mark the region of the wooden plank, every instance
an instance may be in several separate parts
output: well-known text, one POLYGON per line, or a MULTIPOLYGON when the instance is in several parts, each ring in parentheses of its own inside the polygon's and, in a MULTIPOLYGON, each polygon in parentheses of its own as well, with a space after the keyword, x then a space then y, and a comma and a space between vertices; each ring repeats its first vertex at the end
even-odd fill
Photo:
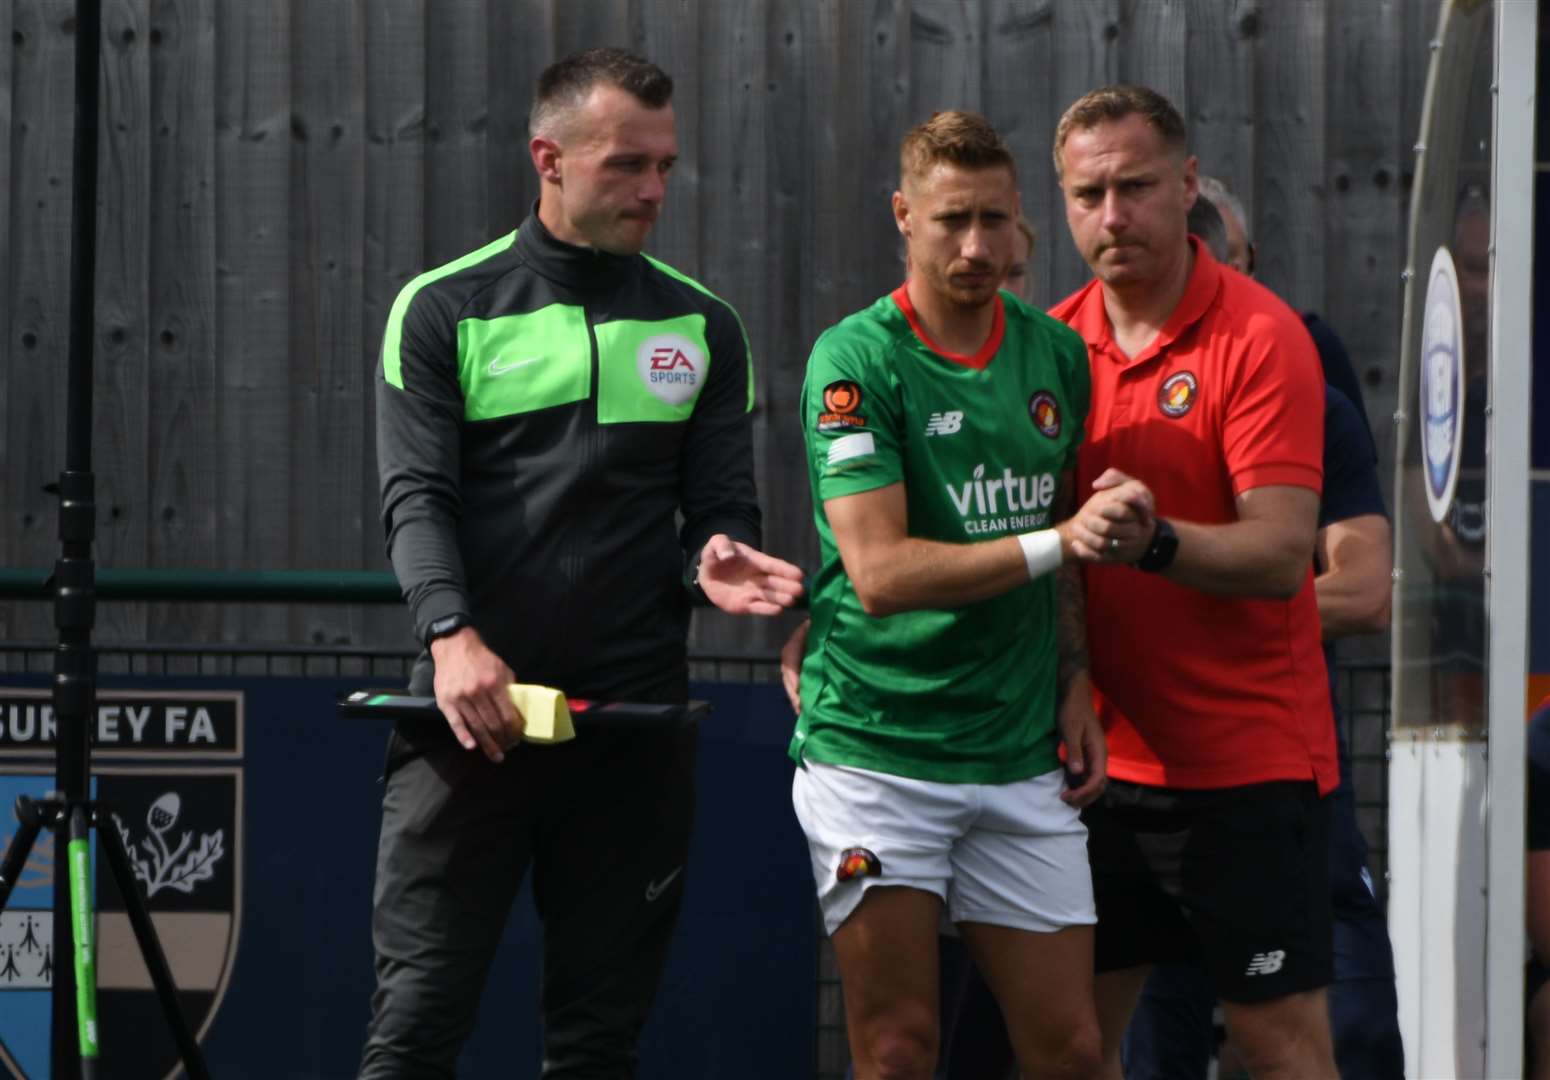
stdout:
MULTIPOLYGON (((1119 0, 1057 0, 1055 5, 1054 50, 1055 119, 1086 92, 1119 80, 1119 42, 1122 32, 1123 8, 1119 0)), ((1054 229, 1059 236, 1051 246, 1050 296, 1058 301, 1082 285, 1091 275, 1070 239, 1069 232, 1063 225, 1054 229)), ((1053 221, 1065 223, 1064 200, 1055 189, 1050 213, 1053 221)))
POLYGON ((454 0, 427 6, 424 26, 426 189, 424 206, 426 265, 433 266, 445 263, 485 244, 492 236, 488 229, 486 139, 488 100, 485 8, 476 0, 454 0))
POLYGON ((910 99, 912 122, 918 122, 943 109, 981 110, 981 85, 983 76, 981 58, 982 14, 980 5, 962 0, 912 0, 910 7, 910 99))
POLYGON ((553 58, 557 59, 582 49, 599 46, 631 47, 630 0, 586 0, 582 3, 571 0, 552 0, 552 24, 554 29, 553 58))
POLYGON ((797 408, 807 357, 818 328, 815 243, 822 192, 815 185, 818 158, 830 149, 820 115, 828 105, 814 84, 834 41, 833 8, 813 6, 809 0, 771 0, 767 14, 765 39, 769 95, 765 133, 767 221, 772 225, 765 233, 763 306, 768 334, 760 381, 766 425, 756 449, 771 462, 761 490, 761 501, 769 516, 779 506, 782 525, 766 532, 766 548, 807 567, 816 567, 817 551, 797 408), (810 152, 792 152, 792 147, 810 147, 810 152))
MULTIPOLYGON (((289 241, 291 126, 289 52, 291 26, 289 0, 218 0, 215 165, 220 212, 217 219, 216 335, 219 376, 215 401, 220 423, 221 565, 232 568, 277 569, 286 565, 292 532, 300 524, 294 515, 291 491, 294 443, 291 423, 289 241)), ((288 613, 282 605, 233 604, 221 607, 222 636, 228 640, 281 642, 288 638, 288 613)))
POLYGON ((1265 40, 1276 45, 1263 51, 1259 71, 1259 100, 1268 103, 1259 120, 1261 170, 1255 214, 1259 253, 1256 272, 1262 282, 1299 310, 1314 306, 1321 300, 1326 263, 1326 84, 1327 0, 1308 0, 1302 4, 1267 4, 1262 12, 1265 40))
MULTIPOLYGON (((6 205, 0 213, 0 285, 0 447, 5 447, 7 468, 0 470, 0 505, 5 508, 0 529, 0 565, 17 566, 11 538, 15 522, 11 514, 12 474, 18 470, 9 450, 11 443, 10 387, 13 351, 12 323, 11 206, 6 205)), ((0 49, 0 192, 5 192, 8 204, 13 198, 13 101, 12 86, 15 57, 25 43, 13 38, 13 21, 17 5, 0 4, 0 43, 12 42, 12 48, 0 49)), ((13 613, 19 604, 0 605, 0 639, 14 640, 20 635, 13 630, 13 613)))
MULTIPOLYGON (((1402 38, 1403 3, 1398 0, 1337 0, 1331 19, 1330 70, 1341 79, 1336 92, 1341 105, 1329 125, 1328 207, 1329 242, 1322 312, 1344 340, 1363 388, 1370 419, 1392 416, 1398 382, 1402 264, 1408 205, 1398 177, 1412 150, 1401 129, 1401 106, 1394 92, 1404 66, 1396 45, 1402 38)), ((1392 460, 1394 431, 1391 423, 1374 423, 1381 460, 1392 460)))
MULTIPOLYGON (((769 470, 783 465, 769 454, 772 407, 764 382, 769 364, 790 360, 772 349, 765 300, 769 189, 766 124, 769 95, 763 12, 749 4, 706 4, 701 20, 685 20, 704 43, 703 71, 685 36, 671 45, 648 39, 642 49, 674 76, 680 144, 686 159, 695 145, 690 170, 680 161, 664 222, 693 218, 694 276, 740 312, 754 352, 755 390, 755 478, 761 492, 767 490, 769 470), (680 76, 691 69, 696 73, 691 85, 680 76), (695 123, 686 129, 685 120, 692 115, 695 123)), ((700 651, 777 650, 770 619, 695 618, 690 646, 700 651)), ((779 544, 787 509, 763 502, 766 549, 779 544)), ((672 18, 672 12, 656 11, 655 18, 672 18)))
MULTIPOLYGON (((1166 96, 1184 116, 1188 114, 1187 48, 1188 9, 1183 0, 1132 0, 1128 16, 1123 20, 1120 39, 1120 76, 1123 81, 1146 86, 1166 96)), ((1196 62, 1210 62, 1203 58, 1190 58, 1196 62)))
POLYGON ((519 5, 506 0, 489 0, 487 13, 488 37, 487 76, 490 110, 487 152, 489 195, 488 226, 492 235, 501 235, 519 226, 538 196, 539 187, 528 149, 527 119, 539 73, 553 58, 553 6, 545 0, 527 0, 519 5))
MULTIPOLYGON (((149 24, 148 0, 114 0, 102 7, 100 147, 98 193, 93 458, 97 482, 97 563, 99 567, 140 567, 148 562, 149 510, 143 498, 148 480, 149 408, 149 315, 150 121, 149 24)), ((144 641, 147 634, 145 605, 117 603, 98 606, 95 633, 101 641, 144 641)))
MULTIPOLYGON (((637 4, 631 48, 667 72, 674 81, 673 101, 680 157, 672 173, 662 213, 649 238, 648 248, 654 256, 698 279, 710 270, 701 243, 705 220, 736 199, 714 186, 702 187, 701 174, 707 154, 725 154, 726 146, 702 143, 701 132, 710 117, 730 111, 746 72, 719 66, 727 60, 742 61, 743 55, 725 56, 726 43, 706 41, 712 47, 702 53, 700 14, 705 6, 695 0, 642 0, 637 4), (719 77, 705 78, 706 70, 716 70, 719 77), (708 86, 718 86, 718 91, 707 94, 708 86), (702 197, 702 191, 715 193, 709 198, 702 197)), ((749 220, 763 220, 762 210, 756 218, 734 217, 738 230, 747 229, 749 220)), ((741 4, 712 6, 742 8, 741 4)))
MULTIPOLYGON (((362 398, 366 413, 362 442, 362 474, 358 495, 362 525, 358 564, 366 569, 389 569, 381 523, 375 443, 374 388, 377 361, 390 308, 403 285, 428 265, 425 240, 426 218, 422 212, 434 187, 427 186, 427 51, 425 45, 426 0, 383 0, 368 7, 364 24, 366 64, 364 125, 366 178, 362 281, 363 353, 357 358, 362 368, 362 398)), ((373 611, 360 627, 363 644, 402 647, 412 642, 412 629, 405 607, 373 611)), ((342 566, 351 553, 340 553, 342 566)))
MULTIPOLYGON (((60 552, 57 536, 58 502, 41 488, 57 479, 64 465, 65 408, 69 334, 69 270, 73 118, 73 4, 66 0, 17 0, 11 5, 14 109, 11 135, 10 242, 7 251, 12 269, 8 379, 4 407, 6 411, 5 536, 10 564, 28 567, 50 567, 60 552)), ((3 604, 8 640, 55 638, 51 606, 43 604, 3 604)))
MULTIPOLYGON (((362 548, 368 367, 363 331, 364 163, 364 16, 362 1, 298 5, 292 9, 292 56, 291 289, 291 364, 294 449, 292 460, 293 513, 298 525, 291 538, 290 564, 298 568, 327 568, 354 557, 362 548)), ((293 613, 292 638, 320 644, 360 640, 362 613, 335 607, 301 607, 293 613)))
POLYGON ((1188 22, 1185 102, 1176 102, 1185 112, 1191 150, 1198 158, 1200 173, 1222 180, 1243 203, 1251 231, 1255 218, 1257 169, 1257 56, 1262 47, 1260 5, 1251 1, 1230 6, 1215 0, 1196 0, 1186 9, 1188 22))
POLYGON ((1060 202, 1050 155, 1054 131, 1063 104, 1053 100, 1051 74, 1054 64, 1054 9, 1051 0, 992 0, 986 10, 985 67, 982 97, 985 114, 1009 145, 1017 162, 1023 210, 1038 234, 1033 257, 1033 294, 1035 305, 1046 307, 1060 298, 1052 294, 1050 269, 1053 249, 1068 244, 1063 213, 1052 212, 1060 202))
MULTIPOLYGON (((213 0, 153 0, 150 10, 152 140, 151 163, 149 311, 152 342, 149 351, 151 383, 156 389, 149 403, 149 555, 152 565, 171 568, 212 566, 216 558, 218 529, 216 467, 220 451, 213 401, 216 383, 215 330, 215 174, 214 155, 215 45, 213 0)), ((150 641, 213 639, 219 622, 209 605, 152 605, 146 624, 150 641)))
MULTIPOLYGON (((858 307, 903 281, 903 242, 892 214, 892 194, 899 186, 899 146, 907 130, 928 118, 931 109, 922 109, 911 103, 914 58, 911 0, 881 0, 867 8, 865 19, 857 18, 846 37, 858 45, 865 121, 861 132, 863 152, 849 162, 861 189, 861 213, 848 230, 853 242, 853 257, 864 261, 861 268, 866 289, 858 301, 858 307)), ((850 11, 857 17, 856 5, 850 11)))

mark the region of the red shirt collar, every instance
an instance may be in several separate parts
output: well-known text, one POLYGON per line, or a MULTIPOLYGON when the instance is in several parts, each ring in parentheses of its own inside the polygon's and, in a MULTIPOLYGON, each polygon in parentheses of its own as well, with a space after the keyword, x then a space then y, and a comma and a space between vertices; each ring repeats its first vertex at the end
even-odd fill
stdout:
POLYGON ((1194 263, 1185 292, 1153 342, 1129 361, 1113 342, 1112 328, 1105 309, 1101 282, 1091 281, 1081 296, 1069 324, 1084 338, 1090 350, 1106 350, 1124 362, 1137 363, 1149 359, 1181 336, 1203 317, 1219 295, 1222 274, 1221 266, 1196 236, 1187 237, 1194 254, 1194 263))
POLYGON ((925 346, 940 357, 958 364, 982 371, 995 355, 1005 335, 1005 314, 1003 302, 999 292, 994 297, 993 325, 987 339, 977 352, 971 355, 953 353, 939 347, 927 335, 909 298, 906 283, 899 286, 891 295, 917 337, 925 346))

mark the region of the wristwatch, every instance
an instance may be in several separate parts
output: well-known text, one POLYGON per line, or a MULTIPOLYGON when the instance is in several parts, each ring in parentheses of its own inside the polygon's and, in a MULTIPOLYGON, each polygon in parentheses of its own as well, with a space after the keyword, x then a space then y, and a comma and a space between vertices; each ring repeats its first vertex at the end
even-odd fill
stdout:
POLYGON ((1156 519, 1154 533, 1147 549, 1133 564, 1137 570, 1154 573, 1162 571, 1172 564, 1176 555, 1179 541, 1176 533, 1167 520, 1160 517, 1156 519))
POLYGON ((433 620, 429 625, 426 632, 424 643, 428 650, 433 641, 454 633, 464 627, 472 625, 472 619, 465 613, 458 612, 433 620))

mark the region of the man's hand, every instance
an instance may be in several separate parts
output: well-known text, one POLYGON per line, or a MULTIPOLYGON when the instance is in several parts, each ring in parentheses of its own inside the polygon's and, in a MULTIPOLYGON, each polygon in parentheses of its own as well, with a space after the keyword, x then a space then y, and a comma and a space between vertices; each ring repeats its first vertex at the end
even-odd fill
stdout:
POLYGON ((1092 563, 1130 563, 1141 557, 1151 543, 1154 527, 1155 502, 1152 492, 1143 482, 1110 467, 1093 482, 1094 493, 1080 509, 1057 527, 1066 546, 1068 560, 1092 563))
POLYGON ((811 619, 804 619, 794 630, 782 648, 780 654, 780 667, 782 684, 789 702, 796 713, 801 713, 800 676, 806 641, 811 627, 811 619))
POLYGON ((731 614, 774 615, 791 606, 803 594, 802 571, 795 565, 765 554, 743 543, 732 540, 724 534, 716 534, 707 541, 701 553, 697 583, 715 606, 731 614))
POLYGON ((514 742, 511 731, 521 731, 523 720, 508 696, 507 687, 515 681, 514 674, 501 658, 488 649, 473 627, 465 627, 455 633, 434 640, 430 647, 435 669, 434 687, 437 704, 459 742, 468 751, 480 747, 489 760, 498 763, 504 760, 504 748, 514 742))
POLYGON ((1081 671, 1073 676, 1059 710, 1058 719, 1063 743, 1066 749, 1066 770, 1070 779, 1079 782, 1061 793, 1061 800, 1079 809, 1092 803, 1102 792, 1107 782, 1107 748, 1104 734, 1093 707, 1091 682, 1087 672, 1081 671))

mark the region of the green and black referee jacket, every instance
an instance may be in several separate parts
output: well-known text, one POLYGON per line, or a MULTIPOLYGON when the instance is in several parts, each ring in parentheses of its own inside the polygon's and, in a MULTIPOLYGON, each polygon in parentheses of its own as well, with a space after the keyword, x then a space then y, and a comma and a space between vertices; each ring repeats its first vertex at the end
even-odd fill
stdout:
MULTIPOLYGON (((422 642, 431 621, 462 612, 522 681, 548 684, 585 698, 673 700, 686 694, 687 564, 718 531, 757 547, 761 537, 751 455, 752 371, 748 341, 736 311, 695 282, 647 256, 621 257, 565 244, 550 236, 534 212, 516 232, 411 281, 396 299, 386 328, 376 395, 381 504, 389 554, 422 642)), ((411 684, 428 694, 431 670, 423 654, 411 684)))

